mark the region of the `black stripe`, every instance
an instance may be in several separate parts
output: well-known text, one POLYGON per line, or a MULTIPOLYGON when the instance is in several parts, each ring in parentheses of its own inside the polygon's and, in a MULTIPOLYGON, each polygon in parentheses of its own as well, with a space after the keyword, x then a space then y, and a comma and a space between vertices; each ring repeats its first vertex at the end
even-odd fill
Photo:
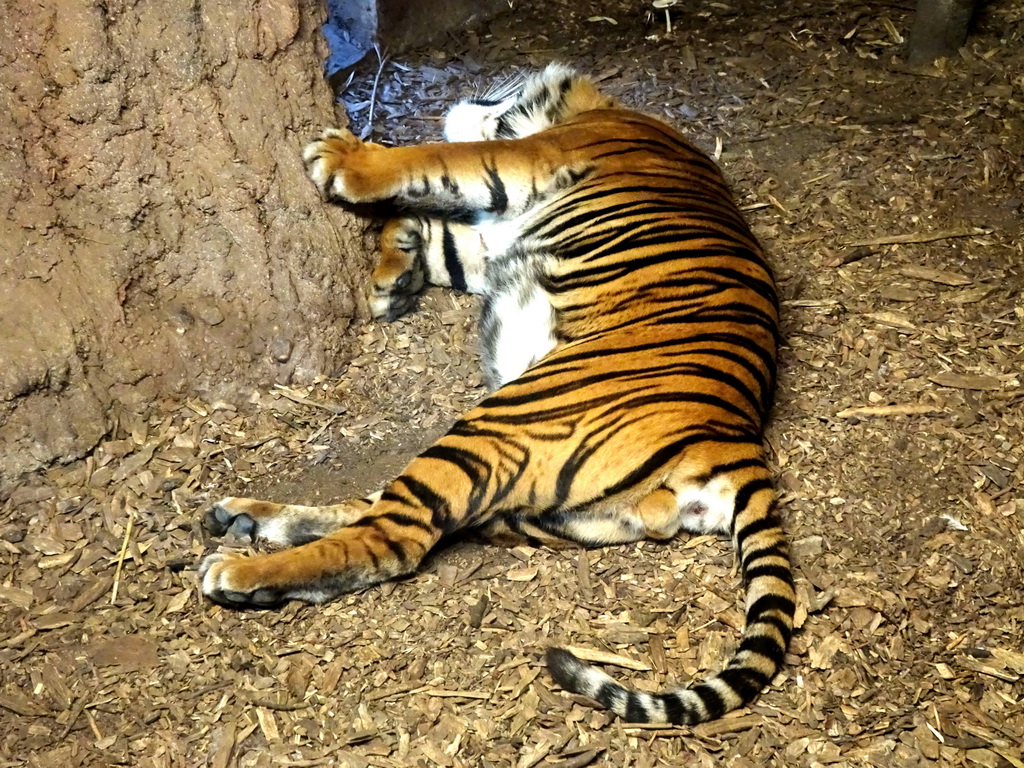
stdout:
POLYGON ((716 322, 724 322, 736 325, 754 325, 762 327, 771 333, 773 337, 777 337, 778 331, 775 319, 750 304, 742 304, 734 302, 727 305, 712 305, 701 311, 683 313, 678 316, 656 320, 654 324, 706 324, 716 322))
POLYGON ((641 702, 641 696, 634 692, 627 693, 627 704, 625 714, 625 721, 635 723, 645 723, 650 721, 650 717, 641 702))
POLYGON ((439 530, 446 533, 457 528, 457 522, 453 520, 448 502, 445 498, 423 483, 408 475, 402 475, 399 480, 421 504, 432 512, 432 524, 439 530))
POLYGON ((440 178, 443 189, 453 195, 458 193, 459 189, 458 183, 448 174, 446 169, 440 178))
POLYGON ((677 456, 686 448, 705 440, 706 436, 702 434, 692 434, 674 441, 656 451, 618 483, 606 488, 604 495, 608 497, 616 494, 635 485, 640 481, 647 478, 655 471, 677 456))
POLYGON ((511 129, 509 116, 509 112, 504 112, 497 120, 495 124, 495 137, 508 139, 515 138, 514 134, 511 129))
MULTIPOLYGON (((761 656, 770 661, 777 666, 781 663, 785 653, 785 649, 777 640, 770 636, 762 635, 745 637, 739 647, 738 652, 752 652, 761 656)), ((783 633, 783 637, 787 636, 783 633)))
POLYGON ((752 290, 776 307, 778 306, 778 296, 775 287, 770 279, 763 280, 745 273, 741 271, 721 266, 711 266, 702 270, 742 285, 752 290))
POLYGON ((570 496, 572 484, 579 470, 583 465, 609 438, 610 434, 600 435, 591 432, 573 450, 569 457, 563 462, 556 479, 555 496, 551 506, 556 509, 562 506, 570 496))
POLYGON ((684 338, 620 347, 602 347, 581 352, 558 352, 538 362, 531 372, 522 376, 511 384, 518 385, 540 379, 548 379, 556 373, 573 372, 577 368, 550 370, 557 366, 568 366, 574 363, 623 354, 632 354, 645 351, 664 349, 663 355, 670 357, 683 357, 692 354, 703 353, 703 349, 691 350, 688 345, 702 343, 719 343, 743 349, 757 356, 768 370, 774 369, 774 357, 761 345, 743 335, 723 331, 697 334, 684 338))
POLYGON ((398 512, 386 512, 378 516, 378 519, 384 519, 397 525, 405 527, 413 527, 430 532, 434 531, 433 527, 427 523, 414 517, 398 512))
POLYGON ((718 692, 714 689, 707 685, 699 685, 691 689, 701 700, 707 712, 707 720, 713 720, 722 717, 726 711, 726 705, 718 692))
MULTIPOLYGON (((628 392, 611 394, 547 408, 504 415, 489 413, 487 417, 489 421, 500 424, 519 425, 543 423, 581 414, 594 414, 603 406, 615 404, 615 411, 623 411, 633 408, 646 408, 650 406, 667 406, 671 404, 696 404, 705 405, 722 410, 745 421, 752 421, 754 416, 728 400, 714 395, 699 393, 665 393, 630 396, 628 392)), ((492 405, 490 398, 480 406, 485 408, 492 405)), ((633 473, 638 478, 645 477, 647 473, 633 473)))
POLYGON ((408 556, 403 547, 397 542, 388 537, 384 533, 383 538, 383 542, 399 561, 403 565, 408 565, 408 556))
POLYGON ((750 607, 747 612, 747 617, 754 618, 774 611, 782 614, 788 617, 792 617, 795 612, 795 605, 794 601, 784 596, 773 594, 768 594, 757 599, 750 607))
POLYGON ((697 193, 688 192, 671 183, 663 185, 637 184, 627 187, 609 186, 603 177, 591 176, 592 181, 580 185, 575 193, 569 193, 560 208, 552 210, 547 216, 533 222, 525 232, 544 239, 556 239, 559 245, 570 245, 595 236, 621 234, 625 225, 634 228, 650 227, 656 224, 674 227, 683 232, 703 232, 706 238, 716 243, 738 246, 753 262, 767 270, 767 263, 758 244, 727 197, 709 199, 704 191, 697 193), (586 210, 589 216, 580 213, 581 209, 586 210))
MULTIPOLYGON (((721 243, 721 236, 707 231, 683 231, 682 226, 659 227, 660 232, 654 232, 645 237, 642 230, 620 238, 621 232, 615 232, 616 250, 600 255, 617 257, 612 261, 583 269, 579 268, 567 271, 565 275, 551 282, 551 293, 563 293, 585 287, 613 281, 646 268, 689 260, 724 258, 735 258, 745 261, 751 261, 742 254, 737 246, 730 242, 721 243), (629 252, 635 249, 653 249, 659 246, 666 247, 641 255, 629 252), (708 252, 709 240, 722 247, 718 252, 708 252), (703 246, 686 247, 686 243, 699 240, 703 246)), ((594 258, 596 247, 590 242, 576 254, 558 244, 558 255, 566 260, 580 259, 586 257, 594 258)))
MULTIPOLYGON (((739 552, 745 552, 744 545, 747 539, 756 534, 778 529, 781 535, 781 529, 777 520, 772 515, 768 515, 758 518, 752 522, 745 525, 735 534, 739 552)), ((741 508, 738 503, 739 494, 737 494, 737 504, 734 512, 733 523, 734 525, 741 508)), ((763 482, 767 484, 765 488, 771 488, 770 481, 765 480, 763 482)))
POLYGON ((442 245, 445 267, 449 277, 451 288, 465 292, 467 288, 464 271, 455 243, 454 236, 446 220, 442 225, 442 245))
POLYGON ((762 468, 765 466, 763 460, 759 458, 748 458, 715 465, 710 470, 695 477, 694 482, 703 484, 722 474, 729 473, 742 469, 758 467, 762 468))
POLYGON ((776 629, 787 642, 792 632, 792 628, 791 623, 779 617, 772 614, 763 614, 756 617, 748 615, 747 632, 753 631, 752 628, 761 625, 769 625, 776 629))
MULTIPOLYGON (((598 689, 595 700, 602 704, 605 708, 612 709, 618 698, 627 693, 623 687, 612 681, 607 681, 602 683, 598 689)), ((576 684, 578 691, 578 680, 574 678, 572 682, 576 684)))
POLYGON ((495 165, 485 165, 484 169, 487 176, 485 183, 490 195, 491 201, 487 210, 492 213, 501 214, 506 212, 508 207, 508 197, 505 185, 499 174, 495 165))
MULTIPOLYGON (((472 490, 467 500, 466 516, 469 521, 475 519, 486 505, 486 500, 490 480, 500 466, 493 461, 489 461, 469 450, 438 443, 425 450, 420 456, 446 462, 460 469, 470 481, 472 490)), ((507 451, 501 454, 503 458, 509 459, 517 467, 524 465, 529 453, 520 458, 507 456, 507 451)), ((508 488, 498 487, 491 501, 497 501, 508 492, 508 488)))
POLYGON ((687 364, 664 365, 654 368, 636 371, 618 371, 613 377, 609 376, 609 380, 636 383, 680 376, 698 378, 704 382, 713 381, 726 385, 742 397, 759 417, 764 418, 761 401, 741 379, 718 368, 698 363, 685 363, 687 364))
POLYGON ((692 719, 692 714, 683 704, 679 696, 673 693, 657 695, 664 705, 666 714, 666 718, 670 723, 679 725, 686 724, 692 719))
POLYGON ((375 554, 370 546, 364 546, 365 550, 373 565, 374 569, 379 569, 380 563, 379 557, 375 554))
POLYGON ((441 443, 437 443, 420 453, 420 458, 428 458, 446 462, 457 467, 475 484, 484 476, 489 476, 491 467, 490 463, 477 454, 469 450, 455 447, 441 443))
POLYGON ((743 575, 744 584, 748 585, 753 579, 758 578, 770 577, 777 578, 792 586, 793 580, 791 570, 786 566, 775 564, 764 564, 745 569, 743 575))
MULTIPOLYGON (((738 378, 715 367, 696 362, 688 363, 664 363, 660 365, 606 372, 576 379, 541 389, 533 389, 522 395, 502 394, 503 390, 488 399, 487 404, 494 406, 513 406, 531 403, 565 394, 578 392, 589 385, 616 382, 635 382, 671 376, 692 376, 715 381, 725 384, 743 396, 757 413, 761 414, 761 403, 753 394, 748 386, 738 378)), ((551 381, 557 379, 549 375, 540 381, 551 381)))
POLYGON ((764 547, 747 550, 743 550, 743 554, 741 560, 741 564, 744 569, 748 568, 752 562, 763 558, 772 557, 780 557, 785 558, 788 562, 788 546, 784 539, 781 539, 774 544, 764 547))
MULTIPOLYGON (((744 485, 736 492, 736 502, 733 508, 733 516, 737 515, 745 509, 750 504, 753 497, 762 490, 772 490, 772 485, 771 480, 765 476, 742 484, 744 485)), ((762 519, 766 519, 778 525, 772 518, 767 516, 762 519)), ((745 525, 744 530, 750 528, 750 525, 745 525)))
MULTIPOLYGON (((766 490, 772 490, 773 486, 772 482, 768 477, 754 479, 745 483, 737 493, 735 498, 734 509, 734 515, 738 515, 748 507, 754 494, 766 490)), ((777 523, 769 514, 764 518, 777 525, 777 523)))
POLYGON ((727 668, 720 673, 719 678, 732 688, 741 698, 745 703, 754 698, 769 682, 768 676, 755 669, 747 667, 727 668))

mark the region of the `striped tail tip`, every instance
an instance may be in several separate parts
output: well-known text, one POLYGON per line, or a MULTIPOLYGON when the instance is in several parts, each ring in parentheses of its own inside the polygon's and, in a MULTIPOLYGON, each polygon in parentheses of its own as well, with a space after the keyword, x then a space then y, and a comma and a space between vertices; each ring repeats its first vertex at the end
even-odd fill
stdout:
POLYGON ((628 689, 600 670, 581 660, 568 651, 560 648, 550 648, 546 654, 546 662, 555 681, 566 691, 589 698, 628 722, 637 723, 662 723, 676 725, 693 725, 718 718, 749 701, 769 682, 769 676, 735 663, 718 675, 690 688, 660 693, 647 693, 628 689))
POLYGON ((578 658, 567 650, 551 646, 546 653, 546 663, 555 681, 565 690, 592 699, 621 717, 625 717, 633 722, 649 722, 648 718, 632 719, 626 714, 629 709, 628 704, 632 692, 617 683, 605 673, 578 658))
POLYGON ((581 660, 565 649, 551 648, 546 652, 546 662, 555 681, 565 690, 591 699, 628 722, 637 723, 658 723, 691 724, 702 720, 695 707, 699 705, 691 691, 662 694, 649 694, 631 690, 621 685, 602 671, 581 660))

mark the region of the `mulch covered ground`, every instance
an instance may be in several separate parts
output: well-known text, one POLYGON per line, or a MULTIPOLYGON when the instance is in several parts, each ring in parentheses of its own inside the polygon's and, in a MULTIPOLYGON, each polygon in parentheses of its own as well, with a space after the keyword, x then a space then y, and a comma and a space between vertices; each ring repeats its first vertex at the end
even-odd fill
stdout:
POLYGON ((416 314, 391 325, 366 324, 358 330, 364 351, 347 369, 313 387, 260 390, 245 407, 195 400, 157 404, 148 418, 126 417, 92 457, 1 491, 0 551, 0 766, 515 766, 1009 766, 1024 766, 1024 440, 1024 115, 1024 9, 1009 0, 989 2, 963 55, 934 70, 909 72, 899 57, 912 3, 690 2, 670 16, 616 0, 528 0, 488 27, 429 51, 369 63, 346 92, 354 127, 383 142, 439 136, 439 117, 456 96, 514 68, 563 59, 599 76, 607 90, 682 127, 718 157, 776 265, 786 312, 782 380, 769 437, 795 553, 801 609, 787 668, 754 706, 694 729, 637 729, 556 690, 539 661, 553 641, 612 654, 616 673, 649 690, 704 677, 731 654, 743 620, 740 587, 729 546, 709 537, 566 553, 458 544, 436 554, 419 575, 317 608, 294 604, 275 612, 231 612, 201 599, 194 566, 213 546, 196 524, 205 503, 227 493, 313 503, 374 490, 483 394, 475 351, 474 300, 433 289, 416 314))

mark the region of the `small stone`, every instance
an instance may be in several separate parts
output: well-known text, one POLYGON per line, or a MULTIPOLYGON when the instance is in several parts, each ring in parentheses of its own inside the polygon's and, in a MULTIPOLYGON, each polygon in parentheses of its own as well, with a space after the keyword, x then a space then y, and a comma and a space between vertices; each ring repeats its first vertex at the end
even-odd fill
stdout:
POLYGON ((160 485, 160 489, 165 492, 169 492, 178 488, 184 483, 185 477, 180 475, 169 475, 161 480, 160 485))
POLYGON ((210 326, 215 326, 223 322, 225 318, 224 315, 218 307, 211 302, 198 305, 194 309, 194 314, 205 323, 210 326))
POLYGON ((276 362, 283 363, 287 362, 290 358, 292 351, 292 344, 290 340, 282 337, 275 337, 272 341, 270 347, 270 352, 272 357, 276 362))
POLYGON ((18 543, 24 540, 26 536, 25 530, 21 529, 8 529, 0 533, 0 539, 10 543, 18 543))

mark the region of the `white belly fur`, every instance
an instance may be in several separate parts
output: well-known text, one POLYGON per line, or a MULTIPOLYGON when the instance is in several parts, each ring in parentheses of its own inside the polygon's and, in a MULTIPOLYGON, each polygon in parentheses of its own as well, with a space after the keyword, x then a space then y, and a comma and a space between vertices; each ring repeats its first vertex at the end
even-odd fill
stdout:
POLYGON ((516 292, 505 293, 494 297, 494 311, 501 320, 496 334, 493 366, 499 384, 504 384, 518 377, 531 365, 547 354, 557 344, 554 334, 555 320, 554 311, 546 292, 538 286, 532 286, 530 292, 524 296, 516 292))

